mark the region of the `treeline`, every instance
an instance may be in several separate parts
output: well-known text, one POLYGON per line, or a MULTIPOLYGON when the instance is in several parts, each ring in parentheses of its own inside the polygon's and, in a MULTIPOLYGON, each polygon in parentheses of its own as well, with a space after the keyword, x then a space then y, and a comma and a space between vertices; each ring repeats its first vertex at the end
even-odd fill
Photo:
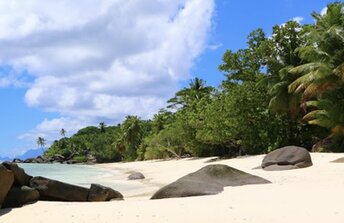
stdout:
POLYGON ((247 39, 247 47, 234 52, 229 50, 223 55, 223 63, 218 67, 225 75, 224 81, 217 89, 206 85, 205 81, 198 78, 193 79, 187 87, 179 91, 168 102, 168 107, 159 111, 151 120, 143 120, 135 116, 128 116, 120 125, 107 127, 103 122, 97 127, 91 126, 80 130, 70 138, 64 137, 54 143, 44 155, 49 156, 56 154, 78 154, 76 159, 83 160, 88 154, 92 154, 100 161, 138 160, 160 158, 189 156, 233 156, 243 154, 258 154, 267 152, 286 145, 296 145, 319 151, 344 151, 344 15, 342 1, 328 4, 327 12, 323 15, 311 13, 315 20, 314 24, 301 25, 293 20, 273 27, 272 35, 268 37, 261 28, 250 33, 247 39))

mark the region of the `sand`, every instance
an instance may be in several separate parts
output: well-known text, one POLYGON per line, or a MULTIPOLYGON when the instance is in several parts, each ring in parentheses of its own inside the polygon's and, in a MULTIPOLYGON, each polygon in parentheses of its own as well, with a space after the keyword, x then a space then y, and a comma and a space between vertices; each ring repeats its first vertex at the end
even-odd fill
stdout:
POLYGON ((151 223, 174 222, 195 222, 199 223, 206 222, 226 222, 230 223, 243 222, 266 223, 270 222, 281 223, 337 223, 344 223, 344 163, 331 163, 331 161, 344 156, 344 154, 311 153, 314 166, 303 169, 270 172, 253 168, 259 166, 263 158, 262 155, 223 160, 210 163, 205 163, 211 158, 199 159, 188 159, 165 161, 151 161, 124 163, 102 164, 97 166, 104 168, 119 170, 124 174, 117 179, 125 180, 129 171, 140 171, 146 176, 145 180, 129 183, 142 185, 142 190, 132 191, 125 194, 125 201, 89 203, 40 202, 20 208, 9 210, 1 210, 0 223, 20 223, 24 222, 43 223, 114 223, 147 222, 151 223), (211 196, 166 199, 160 200, 149 200, 150 196, 159 188, 189 173, 197 170, 206 165, 218 163, 225 164, 244 171, 270 180, 272 184, 242 186, 238 187, 226 187, 223 193, 211 196))

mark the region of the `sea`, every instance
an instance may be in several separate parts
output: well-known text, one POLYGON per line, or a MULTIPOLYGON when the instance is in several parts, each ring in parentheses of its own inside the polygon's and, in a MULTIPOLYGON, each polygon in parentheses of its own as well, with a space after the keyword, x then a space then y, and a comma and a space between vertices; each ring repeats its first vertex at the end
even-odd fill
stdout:
POLYGON ((141 185, 137 183, 132 183, 126 180, 125 176, 123 174, 116 170, 101 168, 95 166, 89 165, 79 165, 75 164, 71 165, 65 164, 37 164, 21 163, 17 164, 24 169, 26 173, 32 176, 40 176, 64 182, 81 186, 85 187, 89 187, 93 183, 100 184, 105 186, 110 187, 121 192, 130 193, 131 191, 135 191, 140 190, 141 185))

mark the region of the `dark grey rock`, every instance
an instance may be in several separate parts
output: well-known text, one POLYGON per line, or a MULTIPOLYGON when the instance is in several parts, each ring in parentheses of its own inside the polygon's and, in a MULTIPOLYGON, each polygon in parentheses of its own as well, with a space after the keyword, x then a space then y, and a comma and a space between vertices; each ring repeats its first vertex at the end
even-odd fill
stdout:
POLYGON ((48 160, 41 156, 39 156, 35 158, 36 163, 47 163, 48 161, 48 160))
POLYGON ((27 159, 26 159, 22 162, 25 163, 37 163, 35 159, 36 158, 29 158, 27 159))
POLYGON ((38 190, 41 198, 41 200, 58 201, 87 201, 88 195, 90 190, 86 188, 54 180, 42 177, 35 177, 30 180, 30 187, 31 187, 38 190))
POLYGON ((62 162, 65 164, 73 164, 80 163, 80 162, 73 160, 69 160, 62 162))
POLYGON ((215 165, 209 165, 193 173, 189 174, 166 186, 157 191, 150 199, 158 199, 178 197, 198 196, 205 195, 213 195, 222 192, 225 186, 238 186, 250 184, 263 184, 270 183, 270 181, 264 179, 244 172, 228 166, 226 165, 219 164, 215 165))
POLYGON ((25 186, 21 186, 23 187, 12 187, 7 195, 5 200, 2 207, 7 208, 20 207, 26 204, 38 201, 40 196, 38 191, 32 188, 25 186))
POLYGON ((90 191, 88 197, 88 201, 109 201, 114 199, 123 200, 123 195, 117 191, 116 191, 111 188, 107 187, 97 184, 91 184, 90 191))
POLYGON ((128 176, 128 180, 134 180, 145 179, 145 177, 142 173, 138 172, 134 172, 132 173, 128 176))
POLYGON ((55 155, 49 158, 49 162, 56 163, 62 163, 66 160, 64 156, 59 154, 55 154, 55 155))
POLYGON ((14 158, 12 162, 15 163, 23 163, 24 161, 20 159, 15 158, 15 160, 14 158))
POLYGON ((335 160, 334 160, 330 162, 337 163, 344 163, 344 157, 340 158, 339 158, 335 160))
POLYGON ((4 162, 3 164, 7 169, 12 171, 14 175, 14 185, 20 187, 25 185, 28 186, 31 178, 33 177, 25 173, 24 169, 23 169, 20 167, 15 163, 8 162, 4 162))
MULTIPOLYGON (((271 165, 266 167, 265 166, 264 170, 269 171, 277 171, 286 170, 299 169, 299 167, 292 165, 271 165)), ((261 166, 260 169, 262 169, 261 166)))
POLYGON ((301 168, 312 166, 312 162, 310 154, 305 148, 294 146, 289 146, 281 148, 280 148, 273 151, 266 155, 263 160, 261 165, 264 170, 285 170, 301 168), (282 168, 277 168, 276 165, 279 166, 285 166, 282 168), (276 166, 272 168, 266 168, 270 166, 276 166))
POLYGON ((9 191, 13 184, 14 180, 14 176, 13 172, 9 170, 4 166, 1 163, 0 166, 0 209, 2 206, 3 202, 5 199, 9 191))

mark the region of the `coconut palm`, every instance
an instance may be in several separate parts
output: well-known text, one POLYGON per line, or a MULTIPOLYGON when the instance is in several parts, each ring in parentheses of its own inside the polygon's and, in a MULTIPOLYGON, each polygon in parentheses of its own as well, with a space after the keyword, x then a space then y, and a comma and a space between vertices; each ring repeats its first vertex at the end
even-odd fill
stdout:
POLYGON ((106 129, 106 124, 104 122, 100 122, 99 124, 99 128, 102 133, 103 133, 106 131, 105 127, 106 129))
POLYGON ((308 121, 309 124, 313 124, 330 129, 332 133, 332 136, 340 136, 344 137, 344 93, 343 88, 335 91, 331 92, 331 95, 327 95, 327 97, 322 98, 315 100, 305 102, 308 107, 313 109, 308 114, 304 116, 304 120, 308 121))
POLYGON ((311 98, 322 96, 323 93, 339 88, 343 87, 344 83, 344 18, 343 8, 344 3, 338 3, 328 4, 327 14, 321 15, 314 13, 311 15, 316 19, 316 23, 309 33, 309 43, 304 47, 300 47, 298 50, 300 56, 306 63, 289 70, 290 73, 297 74, 303 74, 299 78, 289 85, 289 92, 303 93, 304 102, 311 98))
POLYGON ((115 145, 119 151, 121 151, 125 153, 126 159, 131 160, 135 160, 137 156, 136 152, 141 143, 143 136, 143 130, 141 124, 141 120, 136 116, 127 116, 122 126, 122 135, 115 145))
POLYGON ((260 82, 258 83, 267 85, 271 98, 269 104, 269 108, 273 111, 279 113, 289 113, 291 117, 295 117, 299 111, 300 105, 300 93, 290 93, 287 87, 301 75, 296 75, 289 72, 290 69, 301 64, 301 59, 295 50, 305 43, 305 34, 304 36, 305 29, 301 27, 301 25, 294 21, 290 21, 281 26, 275 26, 273 29, 273 33, 271 39, 266 39, 261 48, 260 51, 264 52, 263 55, 267 68, 268 75, 264 76, 260 82))
POLYGON ((41 147, 43 154, 44 152, 44 147, 46 144, 46 139, 45 139, 42 137, 38 137, 36 141, 37 145, 41 147))
POLYGON ((313 12, 313 16, 316 20, 316 23, 309 33, 309 41, 305 47, 300 47, 298 50, 300 57, 307 63, 288 70, 293 74, 301 74, 301 76, 289 85, 289 92, 302 93, 302 101, 309 109, 309 113, 303 117, 308 123, 317 125, 331 129, 332 133, 344 137, 344 71, 344 11, 343 13, 344 3, 337 2, 328 5, 327 12, 324 16, 313 12))
POLYGON ((174 97, 167 101, 170 105, 169 104, 168 108, 182 108, 187 107, 194 103, 194 102, 198 102, 200 99, 214 91, 214 88, 206 85, 205 81, 201 79, 196 77, 190 81, 189 86, 177 92, 174 97))
POLYGON ((66 135, 66 131, 63 127, 60 131, 60 135, 63 137, 67 136, 66 135))

